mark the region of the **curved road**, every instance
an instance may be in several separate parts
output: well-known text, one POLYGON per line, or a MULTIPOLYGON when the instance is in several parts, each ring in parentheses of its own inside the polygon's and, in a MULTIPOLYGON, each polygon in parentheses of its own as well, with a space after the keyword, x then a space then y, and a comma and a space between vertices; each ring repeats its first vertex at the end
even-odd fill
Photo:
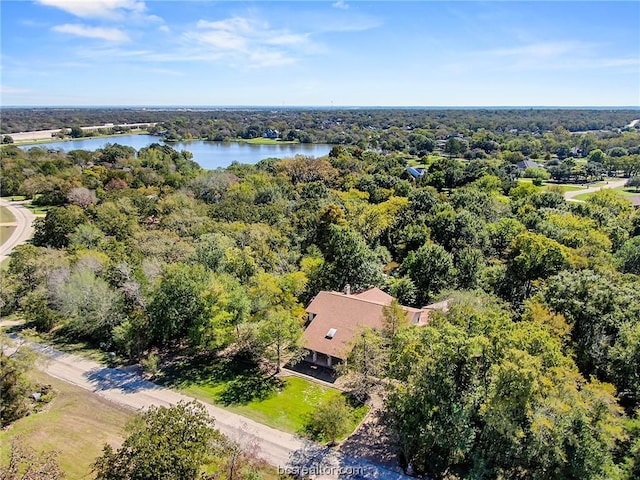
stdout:
MULTIPOLYGON (((346 455, 337 450, 327 448, 288 433, 277 430, 210 404, 201 402, 215 421, 216 427, 223 433, 278 468, 279 472, 319 479, 402 480, 411 478, 401 473, 367 461, 346 455)), ((4 345, 5 351, 15 350, 15 341, 41 353, 40 369, 53 377, 80 387, 121 405, 137 410, 155 406, 167 406, 181 402, 191 402, 193 398, 145 380, 138 371, 139 367, 110 368, 77 355, 68 354, 42 344, 26 341, 14 334, 10 334, 12 345, 4 345)))
POLYGON ((34 214, 21 203, 0 200, 0 206, 5 207, 13 214, 16 219, 16 227, 10 236, 0 247, 0 262, 6 259, 14 248, 18 245, 25 243, 32 236, 34 231, 33 226, 34 214))
MULTIPOLYGON (((340 478, 394 480, 410 479, 401 473, 387 469, 383 466, 343 454, 336 450, 328 449, 291 434, 277 430, 210 404, 201 402, 216 422, 217 428, 227 436, 255 452, 269 463, 279 468, 280 472, 320 479, 336 479, 340 478)), ((182 401, 190 402, 192 398, 167 388, 161 387, 144 379, 134 367, 122 368, 110 368, 77 355, 67 354, 47 346, 32 342, 25 342, 31 349, 41 352, 45 361, 39 368, 54 377, 100 395, 116 403, 135 409, 143 409, 152 406, 167 406, 182 401)), ((33 221, 35 217, 24 205, 0 200, 0 205, 8 208, 16 218, 16 228, 8 240, 0 247, 1 259, 7 258, 13 249, 30 238, 33 233, 33 221)), ((25 341, 12 334, 14 340, 25 341)))
POLYGON ((588 193, 592 193, 599 190, 608 189, 613 189, 621 187, 625 185, 628 179, 619 180, 609 181, 606 184, 590 188, 582 189, 580 190, 568 191, 564 193, 565 200, 570 201, 577 202, 581 202, 583 201, 574 198, 582 194, 588 193))

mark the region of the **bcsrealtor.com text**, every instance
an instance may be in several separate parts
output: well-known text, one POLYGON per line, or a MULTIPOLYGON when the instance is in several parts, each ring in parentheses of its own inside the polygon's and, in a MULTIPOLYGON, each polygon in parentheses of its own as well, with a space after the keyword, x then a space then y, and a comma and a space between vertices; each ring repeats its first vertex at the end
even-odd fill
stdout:
POLYGON ((360 476, 364 475, 364 467, 348 467, 328 466, 316 465, 314 466, 284 466, 286 467, 278 466, 277 468, 278 474, 285 475, 291 475, 299 478, 302 477, 321 475, 342 476, 360 476))

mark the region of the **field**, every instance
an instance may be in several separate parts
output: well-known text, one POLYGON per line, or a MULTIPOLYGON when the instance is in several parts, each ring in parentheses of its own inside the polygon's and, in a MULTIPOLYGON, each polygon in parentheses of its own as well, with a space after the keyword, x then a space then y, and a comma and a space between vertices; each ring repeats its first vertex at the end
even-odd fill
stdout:
POLYGON ((50 451, 54 450, 58 452, 58 460, 68 480, 85 479, 90 474, 91 465, 100 454, 105 442, 117 447, 123 441, 123 428, 134 412, 107 401, 95 394, 58 380, 43 373, 38 372, 32 374, 34 381, 52 385, 56 392, 55 398, 40 412, 19 420, 6 430, 0 432, 0 458, 3 464, 7 461, 12 440, 18 436, 28 445, 40 451, 50 451))

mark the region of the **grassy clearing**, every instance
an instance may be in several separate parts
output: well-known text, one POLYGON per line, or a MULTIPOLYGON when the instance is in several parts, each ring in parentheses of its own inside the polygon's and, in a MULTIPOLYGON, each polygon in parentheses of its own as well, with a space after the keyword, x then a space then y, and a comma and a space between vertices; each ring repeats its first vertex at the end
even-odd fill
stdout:
POLYGON ((16 226, 0 226, 0 245, 4 244, 9 238, 16 228, 16 226))
POLYGON ((241 143, 245 143, 257 145, 267 145, 286 144, 290 145, 300 143, 297 141, 288 141, 258 137, 259 138, 247 139, 239 138, 233 139, 230 141, 241 143))
POLYGON ((0 223, 12 223, 17 221, 14 215, 5 207, 0 207, 0 223))
POLYGON ((0 197, 2 200, 9 201, 21 201, 26 200, 26 196, 14 195, 16 196, 4 196, 0 197))
POLYGON ((56 137, 37 139, 39 140, 30 140, 16 141, 11 145, 20 146, 25 146, 32 145, 36 147, 41 144, 57 143, 62 142, 67 142, 81 140, 86 140, 102 138, 107 138, 134 135, 147 135, 150 133, 146 130, 140 130, 136 129, 129 132, 118 133, 114 134, 105 134, 85 136, 77 138, 67 137, 61 139, 56 137))
MULTIPOLYGON (((623 197, 640 195, 640 192, 635 189, 636 188, 631 188, 623 186, 624 187, 620 187, 612 189, 611 190, 619 195, 623 196, 623 197)), ((588 199, 595 194, 597 190, 593 189, 595 191, 582 194, 575 197, 578 200, 583 200, 583 201, 588 199)))
POLYGON ((8 429, 0 432, 0 461, 7 462, 11 443, 14 438, 19 437, 28 445, 40 451, 59 451, 58 460, 68 480, 84 479, 89 477, 92 463, 101 452, 104 442, 117 447, 123 440, 123 427, 135 412, 107 401, 97 395, 72 385, 63 382, 40 372, 34 372, 32 376, 34 381, 52 385, 56 392, 56 396, 43 411, 19 420, 8 429))
MULTIPOLYGON (((553 187, 554 188, 558 188, 563 193, 569 191, 575 191, 583 189, 587 187, 585 186, 574 184, 564 184, 549 182, 544 182, 541 188, 543 191, 553 187)), ((529 178, 518 178, 518 183, 528 184, 532 184, 533 179, 529 178)), ((592 187, 599 184, 590 184, 592 187)))
MULTIPOLYGON (((48 206, 35 205, 30 202, 24 204, 24 206, 30 210, 35 215, 46 215, 47 211, 52 207, 48 206)), ((9 201, 24 201, 28 198, 24 196, 15 195, 17 196, 10 196, 0 197, 2 200, 9 201)), ((5 222, 0 215, 0 223, 5 222)), ((0 212, 4 209, 0 208, 0 212)))
MULTIPOLYGON (((264 399, 255 399, 243 404, 237 404, 225 405, 222 397, 226 387, 225 383, 216 383, 196 385, 192 385, 183 389, 184 393, 195 397, 203 401, 222 406, 226 409, 249 418, 265 425, 291 433, 301 433, 307 416, 321 403, 332 397, 343 395, 340 391, 314 383, 298 377, 288 377, 283 379, 281 388, 264 399)), ((360 406, 355 409, 351 424, 350 433, 354 430, 368 411, 368 407, 360 406)))
MULTIPOLYGON (((287 377, 283 379, 268 377, 257 367, 232 358, 203 357, 175 361, 169 366, 164 368, 164 376, 159 382, 168 387, 177 389, 188 395, 247 417, 258 422, 289 433, 301 433, 307 415, 314 410, 316 406, 326 399, 343 394, 339 390, 314 383, 298 377, 287 377)), ((365 406, 359 406, 355 408, 351 431, 358 425, 369 409, 365 406)))
POLYGON ((32 203, 25 203, 25 207, 29 209, 34 215, 39 216, 45 216, 50 208, 53 206, 49 206, 35 205, 32 203))
POLYGON ((561 184, 547 184, 543 185, 543 190, 547 190, 551 187, 557 187, 562 193, 570 191, 575 191, 584 189, 585 187, 573 185, 561 184))

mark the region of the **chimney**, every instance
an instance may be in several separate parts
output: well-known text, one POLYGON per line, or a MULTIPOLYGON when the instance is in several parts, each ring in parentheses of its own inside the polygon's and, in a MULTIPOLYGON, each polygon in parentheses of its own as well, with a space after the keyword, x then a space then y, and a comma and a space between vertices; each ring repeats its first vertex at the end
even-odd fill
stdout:
POLYGON ((346 284, 344 288, 344 294, 346 295, 350 295, 351 293, 351 289, 350 284, 346 284))

